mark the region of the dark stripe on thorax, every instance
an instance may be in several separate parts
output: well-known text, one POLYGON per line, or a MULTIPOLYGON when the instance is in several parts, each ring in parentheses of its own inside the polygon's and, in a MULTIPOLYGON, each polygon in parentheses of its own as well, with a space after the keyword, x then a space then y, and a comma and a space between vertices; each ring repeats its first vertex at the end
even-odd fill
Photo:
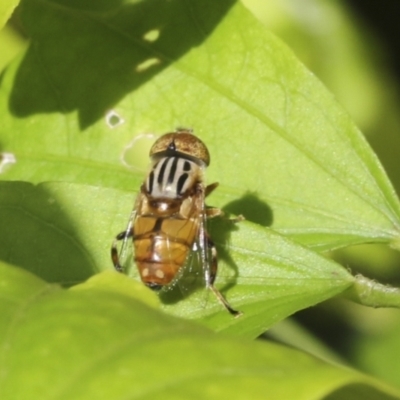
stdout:
POLYGON ((164 179, 164 176, 167 164, 169 160, 169 158, 166 158, 160 161, 161 163, 162 161, 161 169, 160 167, 158 178, 157 176, 157 181, 160 186, 164 179))
POLYGON ((148 182, 148 192, 151 193, 152 193, 153 189, 154 179, 154 170, 152 170, 149 175, 148 182))
POLYGON ((177 166, 179 159, 176 157, 174 157, 173 160, 168 177, 168 183, 171 184, 174 180, 177 167, 177 166))
POLYGON ((184 172, 179 178, 177 184, 177 192, 178 194, 182 194, 182 189, 185 183, 188 178, 188 173, 184 172))

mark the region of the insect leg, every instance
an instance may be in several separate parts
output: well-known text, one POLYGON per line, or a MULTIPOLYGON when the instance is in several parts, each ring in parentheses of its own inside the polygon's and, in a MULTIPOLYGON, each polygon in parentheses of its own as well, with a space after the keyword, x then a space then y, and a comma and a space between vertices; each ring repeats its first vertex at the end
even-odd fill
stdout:
MULTIPOLYGON (((207 207, 206 210, 206 214, 208 218, 212 218, 218 216, 224 216, 224 211, 218 208, 212 207, 207 207)), ((205 187, 204 193, 204 197, 206 197, 210 194, 219 186, 219 182, 215 182, 211 184, 210 184, 205 187)), ((237 223, 242 221, 246 218, 242 215, 240 215, 234 218, 230 218, 228 219, 234 223, 237 223)))
MULTIPOLYGON (((127 239, 133 236, 133 234, 132 229, 129 229, 118 234, 115 238, 112 244, 111 251, 111 258, 115 269, 119 272, 124 272, 123 268, 120 263, 120 258, 118 252, 117 246, 117 242, 121 240, 124 240, 122 248, 124 248, 124 245, 127 239)), ((121 252, 122 254, 122 250, 121 248, 121 252)))
POLYGON ((219 216, 223 216, 224 214, 224 213, 221 209, 213 207, 207 207, 205 211, 207 218, 213 218, 219 216))
MULTIPOLYGON (((205 212, 208 219, 209 218, 213 218, 219 216, 223 217, 225 216, 224 211, 218 208, 211 207, 207 207, 205 212)), ((229 218, 227 219, 231 222, 234 223, 238 223, 245 220, 245 217, 242 215, 238 215, 237 217, 229 218)))
POLYGON ((238 317, 242 315, 242 312, 233 309, 217 288, 213 285, 217 275, 218 266, 217 251, 215 245, 209 237, 207 237, 207 243, 211 253, 210 273, 206 275, 207 285, 213 292, 229 313, 235 317, 238 317))
POLYGON ((219 185, 219 183, 217 182, 213 182, 215 183, 210 184, 205 187, 205 190, 204 197, 206 197, 216 189, 219 185))

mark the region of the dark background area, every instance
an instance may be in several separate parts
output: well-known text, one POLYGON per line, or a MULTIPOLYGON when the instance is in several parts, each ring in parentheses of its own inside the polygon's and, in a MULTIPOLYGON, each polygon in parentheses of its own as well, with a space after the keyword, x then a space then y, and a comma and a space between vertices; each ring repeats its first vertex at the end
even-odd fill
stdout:
POLYGON ((382 47, 382 52, 390 66, 396 74, 399 82, 400 79, 400 54, 399 50, 400 44, 400 27, 399 23, 400 9, 400 2, 396 0, 383 0, 379 1, 369 0, 348 0, 346 3, 349 9, 352 13, 366 28, 370 29, 371 33, 376 36, 382 47))

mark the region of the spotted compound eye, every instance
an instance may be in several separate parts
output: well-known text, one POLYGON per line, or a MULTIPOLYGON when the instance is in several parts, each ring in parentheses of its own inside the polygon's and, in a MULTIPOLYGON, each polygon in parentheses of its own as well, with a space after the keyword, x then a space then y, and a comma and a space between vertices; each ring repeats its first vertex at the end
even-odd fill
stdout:
POLYGON ((162 136, 155 142, 150 151, 150 157, 161 157, 167 155, 172 155, 176 154, 186 156, 195 161, 199 160, 207 166, 210 164, 210 157, 209 152, 205 144, 188 130, 180 130, 178 131, 165 134, 162 136))

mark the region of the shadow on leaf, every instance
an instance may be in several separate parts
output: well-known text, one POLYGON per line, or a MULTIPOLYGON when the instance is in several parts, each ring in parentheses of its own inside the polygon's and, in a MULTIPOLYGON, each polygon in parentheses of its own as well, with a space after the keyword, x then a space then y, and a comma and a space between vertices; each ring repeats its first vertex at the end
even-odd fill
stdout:
POLYGON ((47 192, 42 185, 38 186, 23 182, 0 182, 0 218, 1 222, 0 237, 0 259, 10 264, 18 266, 31 272, 49 282, 54 282, 69 285, 86 279, 97 272, 89 253, 84 247, 76 232, 73 222, 65 213, 53 194, 47 192))
POLYGON ((223 207, 224 212, 229 213, 236 215, 240 215, 244 216, 246 220, 257 224, 266 227, 271 226, 273 222, 273 214, 272 210, 267 203, 260 199, 257 193, 247 192, 239 199, 233 201, 229 203, 223 207))
POLYGON ((201 44, 214 29, 233 4, 234 0, 222 0, 212 3, 208 0, 192 2, 184 0, 151 0, 129 3, 118 0, 106 2, 72 2, 68 0, 52 1, 23 1, 21 9, 21 19, 31 42, 16 76, 10 100, 10 109, 17 117, 24 117, 32 114, 57 112, 66 113, 78 110, 80 126, 84 130, 101 117, 127 94, 138 88, 159 72, 177 60, 192 48, 201 44))

